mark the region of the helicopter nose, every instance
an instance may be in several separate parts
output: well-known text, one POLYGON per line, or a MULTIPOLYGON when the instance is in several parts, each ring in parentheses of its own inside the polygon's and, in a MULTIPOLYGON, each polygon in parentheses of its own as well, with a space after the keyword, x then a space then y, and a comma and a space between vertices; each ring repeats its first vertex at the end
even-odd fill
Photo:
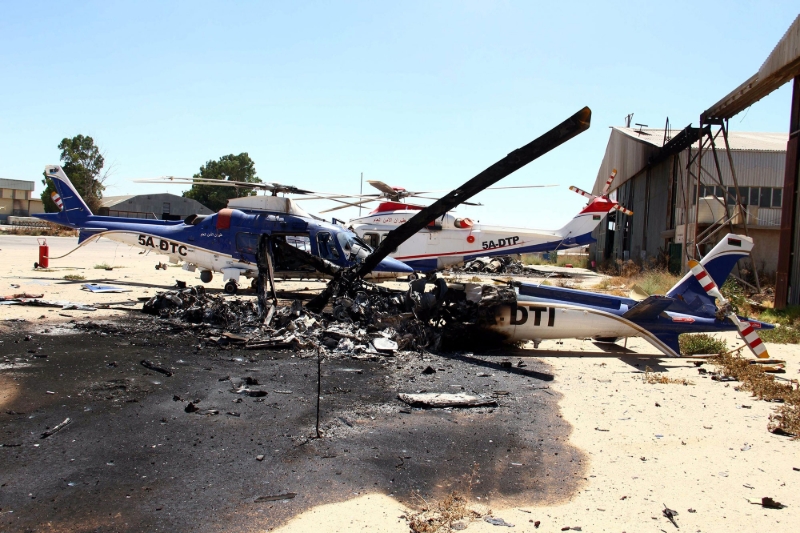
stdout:
POLYGON ((387 257, 380 261, 380 262, 374 270, 384 272, 389 272, 410 273, 414 271, 413 269, 404 263, 390 257, 387 257))

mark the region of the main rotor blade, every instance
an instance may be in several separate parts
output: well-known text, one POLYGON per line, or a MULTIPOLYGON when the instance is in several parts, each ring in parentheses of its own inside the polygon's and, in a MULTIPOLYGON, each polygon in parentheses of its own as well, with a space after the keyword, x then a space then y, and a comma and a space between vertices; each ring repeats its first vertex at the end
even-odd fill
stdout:
POLYGON ((512 152, 502 159, 432 204, 418 212, 408 221, 389 233, 375 251, 367 257, 357 274, 362 277, 369 273, 386 257, 401 244, 431 222, 486 188, 493 185, 505 177, 589 128, 591 117, 591 109, 584 107, 570 118, 528 144, 512 152))
POLYGON ((353 203, 345 202, 341 200, 333 200, 344 204, 346 204, 325 210, 318 212, 321 214, 330 212, 349 207, 359 207, 363 204, 372 202, 377 200, 375 199, 368 199, 353 203))
POLYGON ((530 185, 512 186, 494 187, 490 187, 486 190, 493 190, 512 189, 535 188, 557 187, 560 185, 554 184, 549 184, 547 185, 530 185))
POLYGON ((395 190, 390 186, 382 181, 374 180, 367 180, 367 183, 377 189, 389 195, 395 195, 399 192, 395 190))
MULTIPOLYGON (((163 178, 131 180, 136 183, 176 184, 194 184, 218 186, 225 186, 245 188, 256 188, 270 190, 275 190, 275 184, 259 182, 245 182, 225 180, 221 180, 206 178, 184 178, 167 176, 163 178)), ((292 186, 282 186, 289 187, 295 188, 292 186)), ((303 194, 307 193, 305 190, 303 194)))

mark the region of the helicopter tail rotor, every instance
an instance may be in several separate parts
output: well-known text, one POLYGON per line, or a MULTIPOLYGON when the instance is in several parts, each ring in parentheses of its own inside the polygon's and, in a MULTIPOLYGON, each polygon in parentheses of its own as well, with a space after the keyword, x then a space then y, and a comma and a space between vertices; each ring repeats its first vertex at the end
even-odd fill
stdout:
POLYGON ((704 266, 695 260, 692 260, 687 263, 695 278, 708 295, 717 299, 719 305, 718 309, 720 313, 728 319, 736 326, 740 336, 757 358, 768 358, 769 356, 766 347, 756 331, 748 321, 741 321, 733 310, 729 301, 724 297, 704 266))

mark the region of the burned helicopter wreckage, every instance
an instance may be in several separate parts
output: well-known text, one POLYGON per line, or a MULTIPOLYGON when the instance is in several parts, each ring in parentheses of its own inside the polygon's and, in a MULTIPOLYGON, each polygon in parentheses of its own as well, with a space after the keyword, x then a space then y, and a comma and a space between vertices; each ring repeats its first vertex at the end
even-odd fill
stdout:
POLYGON ((392 290, 365 282, 364 278, 392 251, 421 229, 476 194, 589 128, 592 110, 585 107, 557 126, 528 144, 514 151, 429 206, 419 211, 408 221, 389 233, 377 249, 354 266, 343 268, 290 245, 283 240, 264 235, 259 243, 257 288, 258 303, 246 309, 228 312, 220 298, 206 295, 196 288, 158 294, 145 305, 145 312, 193 322, 265 333, 268 339, 252 339, 247 343, 261 348, 280 347, 312 348, 322 346, 335 349, 358 349, 377 352, 380 345, 388 349, 421 348, 435 351, 459 341, 478 338, 500 340, 500 334, 487 336, 498 306, 515 302, 514 289, 470 284, 450 284, 435 276, 411 282, 407 291, 392 290), (272 257, 274 249, 300 262, 304 262, 332 278, 323 291, 303 306, 296 302, 290 307, 278 308, 272 257))

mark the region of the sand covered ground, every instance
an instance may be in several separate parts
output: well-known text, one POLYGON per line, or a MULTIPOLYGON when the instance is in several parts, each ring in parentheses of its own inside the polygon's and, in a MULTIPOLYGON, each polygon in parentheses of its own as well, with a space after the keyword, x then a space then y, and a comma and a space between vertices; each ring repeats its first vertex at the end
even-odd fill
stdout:
MULTIPOLYGON (((556 379, 546 385, 561 395, 561 417, 572 426, 572 433, 563 437, 587 455, 590 463, 580 471, 580 489, 567 499, 536 506, 505 502, 501 497, 473 503, 514 525, 514 531, 560 531, 567 527, 583 531, 671 531, 676 528, 661 513, 665 505, 679 513, 675 520, 683 531, 794 531, 800 522, 800 442, 766 431, 774 404, 754 400, 748 393, 735 390, 737 383, 718 383, 701 374, 692 362, 661 357, 642 340, 632 339, 616 353, 605 353, 591 342, 572 340, 543 342, 538 350, 509 351, 505 357, 534 356, 549 365, 556 379), (649 384, 642 381, 642 372, 647 366, 672 378, 690 380, 692 384, 649 384), (777 511, 749 503, 768 496, 788 506, 777 511)), ((43 294, 45 298, 87 304, 132 302, 174 285, 176 280, 199 284, 198 275, 171 266, 166 271, 153 268, 164 256, 140 255, 137 250, 108 241, 93 244, 51 264, 50 272, 33 271, 38 251, 33 237, 1 236, 0 241, 0 293, 5 295, 23 292, 43 294), (80 284, 90 282, 107 283, 132 289, 129 293, 97 295, 81 290, 80 284), (85 276, 81 281, 64 280, 69 273, 85 276), (102 263, 112 266, 113 270, 93 268, 102 263)), ((383 493, 354 495, 342 503, 320 506, 293 518, 277 530, 282 532, 409 531, 406 521, 399 517, 409 509, 383 493)), ((0 337, 6 334, 19 318, 33 327, 52 322, 122 316, 132 311, 114 310, 83 311, 21 306, 0 306, 0 337)), ((771 356, 787 360, 786 378, 800 378, 800 353, 797 345, 768 345, 771 356)), ((47 238, 53 256, 68 252, 75 244, 76 238, 47 238)), ((466 531, 498 531, 499 527, 480 520, 468 524, 466 531)), ((0 404, 7 404, 12 394, 0 378, 0 404)), ((294 290, 321 286, 317 281, 292 284, 294 290)), ((732 347, 738 342, 734 333, 722 335, 732 347)), ((222 288, 220 275, 208 287, 222 288)), ((252 531, 262 531, 255 520, 252 531)))

